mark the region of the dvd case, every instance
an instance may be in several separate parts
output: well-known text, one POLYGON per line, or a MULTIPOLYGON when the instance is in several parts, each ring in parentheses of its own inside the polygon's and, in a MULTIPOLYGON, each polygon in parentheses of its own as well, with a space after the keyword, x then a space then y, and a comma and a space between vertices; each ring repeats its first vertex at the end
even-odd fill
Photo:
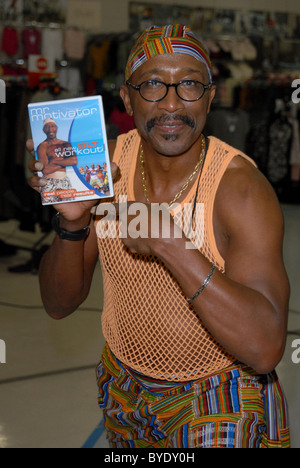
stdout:
POLYGON ((30 104, 28 105, 29 117, 34 144, 35 158, 45 165, 43 172, 38 174, 47 180, 46 186, 41 189, 42 205, 50 205, 69 202, 93 200, 113 197, 113 186, 102 100, 101 96, 87 97, 30 104))

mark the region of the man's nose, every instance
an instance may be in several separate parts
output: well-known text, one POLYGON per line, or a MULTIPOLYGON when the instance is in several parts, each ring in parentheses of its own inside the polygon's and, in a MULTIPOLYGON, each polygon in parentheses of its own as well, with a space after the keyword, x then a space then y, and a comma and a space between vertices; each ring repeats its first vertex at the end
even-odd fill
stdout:
POLYGON ((162 109, 168 110, 170 112, 175 112, 179 110, 184 108, 184 103, 182 99, 178 96, 175 86, 169 86, 168 88, 168 92, 165 98, 162 100, 158 102, 159 108, 162 109))

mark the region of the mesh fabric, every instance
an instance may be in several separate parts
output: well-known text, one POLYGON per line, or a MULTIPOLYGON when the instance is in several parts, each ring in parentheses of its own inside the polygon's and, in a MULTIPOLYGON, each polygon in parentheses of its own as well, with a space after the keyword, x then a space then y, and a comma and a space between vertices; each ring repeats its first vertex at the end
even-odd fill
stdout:
MULTIPOLYGON (((104 282, 104 306, 102 318, 103 332, 110 349, 119 360, 134 370, 157 379, 173 381, 190 381, 204 377, 230 366, 236 359, 223 349, 205 327, 183 293, 177 281, 158 258, 130 253, 119 238, 113 238, 113 233, 109 233, 106 239, 98 239, 104 282)), ((204 204, 204 218, 202 238, 199 249, 206 258, 215 264, 221 272, 225 273, 225 264, 217 249, 213 229, 213 208, 215 197, 220 181, 230 162, 239 152, 211 136, 208 152, 198 191, 197 202, 204 204)), ((136 169, 140 144, 139 133, 135 130, 118 138, 114 160, 120 167, 121 177, 115 184, 115 203, 119 202, 119 196, 126 195, 129 201, 134 201, 133 181, 136 169)), ((193 210, 196 193, 197 183, 196 181, 182 204, 187 204, 187 210, 193 210)), ((182 212, 175 209, 174 216, 175 222, 182 212)))

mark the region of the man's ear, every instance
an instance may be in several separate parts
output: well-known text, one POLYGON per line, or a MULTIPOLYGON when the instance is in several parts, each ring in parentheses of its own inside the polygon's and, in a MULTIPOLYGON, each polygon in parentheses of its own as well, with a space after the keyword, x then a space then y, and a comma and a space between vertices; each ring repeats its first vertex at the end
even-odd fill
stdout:
POLYGON ((214 84, 209 91, 209 96, 208 105, 207 114, 209 114, 211 107, 213 101, 216 95, 216 87, 214 84))
POLYGON ((133 115, 133 111, 130 98, 129 93, 128 87, 126 85, 122 85, 120 91, 120 95, 122 99, 126 110, 129 115, 131 116, 133 115))

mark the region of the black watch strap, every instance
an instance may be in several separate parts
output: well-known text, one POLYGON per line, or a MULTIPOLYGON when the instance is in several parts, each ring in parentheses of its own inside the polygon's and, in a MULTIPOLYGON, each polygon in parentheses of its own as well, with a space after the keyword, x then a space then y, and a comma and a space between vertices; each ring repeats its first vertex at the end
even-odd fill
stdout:
POLYGON ((54 230, 59 236, 61 240, 75 241, 73 242, 84 240, 88 237, 90 230, 90 226, 87 226, 81 230, 72 232, 64 229, 60 227, 60 215, 58 212, 53 218, 52 225, 54 230))

